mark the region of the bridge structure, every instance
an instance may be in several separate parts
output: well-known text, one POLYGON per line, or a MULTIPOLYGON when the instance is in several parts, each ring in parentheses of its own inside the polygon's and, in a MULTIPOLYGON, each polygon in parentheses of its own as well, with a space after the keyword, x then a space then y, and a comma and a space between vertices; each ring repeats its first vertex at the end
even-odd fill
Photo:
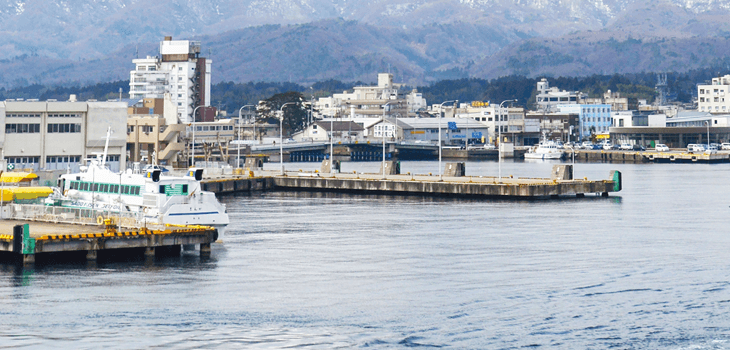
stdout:
MULTIPOLYGON (((319 162, 330 157, 330 144, 325 142, 314 142, 300 143, 290 142, 292 143, 256 145, 250 146, 250 153, 266 155, 272 160, 277 159, 282 152, 285 161, 294 162, 319 162)), ((385 141, 385 160, 400 159, 432 159, 438 156, 438 145, 428 143, 390 142, 385 141)), ((349 156, 351 161, 381 161, 383 157, 383 141, 367 141, 365 142, 337 142, 333 144, 335 156, 349 156)))

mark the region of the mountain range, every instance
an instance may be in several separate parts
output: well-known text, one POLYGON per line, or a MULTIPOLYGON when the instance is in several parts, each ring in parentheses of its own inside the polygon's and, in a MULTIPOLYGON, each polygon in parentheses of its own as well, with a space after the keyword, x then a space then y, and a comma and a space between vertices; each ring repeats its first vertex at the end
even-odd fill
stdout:
POLYGON ((373 81, 377 72, 391 71, 399 82, 416 85, 448 78, 476 77, 491 78, 514 74, 530 76, 567 76, 655 71, 680 71, 711 66, 727 70, 730 53, 730 0, 331 0, 0 0, 0 87, 34 84, 88 84, 129 78, 133 58, 156 54, 158 43, 165 36, 202 41, 203 56, 213 58, 213 81, 289 81, 305 84, 330 79, 346 81, 373 81))

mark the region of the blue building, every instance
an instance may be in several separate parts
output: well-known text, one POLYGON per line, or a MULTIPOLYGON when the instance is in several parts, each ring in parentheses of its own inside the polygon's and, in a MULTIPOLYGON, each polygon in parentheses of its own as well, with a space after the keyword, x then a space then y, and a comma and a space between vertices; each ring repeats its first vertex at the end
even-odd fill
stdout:
POLYGON ((558 108, 561 113, 569 113, 578 115, 579 129, 579 136, 581 140, 585 140, 589 138, 592 130, 596 134, 608 133, 612 123, 611 112, 611 106, 607 104, 574 104, 570 105, 559 105, 558 108))

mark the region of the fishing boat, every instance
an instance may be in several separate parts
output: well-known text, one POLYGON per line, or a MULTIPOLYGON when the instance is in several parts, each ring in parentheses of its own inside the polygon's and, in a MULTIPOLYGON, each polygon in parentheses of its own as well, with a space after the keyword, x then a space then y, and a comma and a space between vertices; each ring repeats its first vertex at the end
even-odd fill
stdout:
POLYGON ((203 169, 191 168, 182 176, 172 176, 164 175, 159 167, 154 167, 143 170, 131 169, 118 173, 111 171, 105 161, 109 137, 103 153, 88 161, 88 165, 80 167, 80 172, 61 175, 58 180, 58 191, 47 199, 46 204, 72 208, 91 209, 113 213, 132 213, 148 222, 156 222, 161 224, 214 226, 222 233, 222 229, 229 224, 229 218, 225 206, 218 201, 214 193, 202 190, 200 182, 203 175, 203 169))
POLYGON ((530 148, 524 155, 525 159, 561 159, 563 156, 563 152, 559 148, 558 144, 553 141, 544 141, 537 146, 530 148))

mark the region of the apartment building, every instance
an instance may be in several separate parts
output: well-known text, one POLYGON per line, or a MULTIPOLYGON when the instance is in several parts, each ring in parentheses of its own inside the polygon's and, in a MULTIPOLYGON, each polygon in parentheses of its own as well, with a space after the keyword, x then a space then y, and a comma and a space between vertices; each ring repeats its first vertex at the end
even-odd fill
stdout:
POLYGON ((330 97, 319 98, 315 103, 315 107, 323 117, 347 117, 351 119, 367 117, 382 116, 385 107, 387 115, 393 116, 397 114, 401 117, 414 116, 418 111, 426 108, 426 100, 414 89, 408 94, 404 94, 399 91, 400 85, 393 83, 393 75, 388 73, 379 73, 378 78, 378 84, 374 86, 355 86, 352 92, 345 91, 340 94, 334 94, 330 97))
POLYGON ((726 75, 722 77, 713 78, 710 85, 704 84, 700 84, 697 86, 698 92, 698 112, 707 112, 715 114, 725 114, 730 113, 730 75, 726 75))
POLYGON ((550 87, 548 80, 542 77, 541 81, 537 82, 537 97, 536 95, 537 110, 545 112, 551 112, 555 111, 559 105, 579 104, 584 97, 583 93, 578 91, 571 91, 561 90, 556 87, 550 87))
POLYGON ((585 140, 590 137, 591 134, 604 134, 608 133, 613 121, 611 111, 611 106, 607 104, 572 104, 568 105, 559 105, 558 109, 560 113, 573 114, 578 114, 578 135, 580 140, 585 140))
MULTIPOLYGON (((160 44, 158 56, 132 60, 136 68, 130 72, 130 89, 129 93, 131 99, 141 99, 145 98, 162 99, 165 94, 170 94, 171 99, 177 109, 177 118, 183 123, 188 123, 193 120, 192 114, 197 106, 210 106, 211 71, 212 63, 211 59, 200 57, 201 45, 199 41, 181 40, 174 40, 170 37, 166 37, 160 44)), ((212 113, 201 107, 202 113, 196 112, 196 121, 213 119, 204 116, 203 113, 212 113)))

